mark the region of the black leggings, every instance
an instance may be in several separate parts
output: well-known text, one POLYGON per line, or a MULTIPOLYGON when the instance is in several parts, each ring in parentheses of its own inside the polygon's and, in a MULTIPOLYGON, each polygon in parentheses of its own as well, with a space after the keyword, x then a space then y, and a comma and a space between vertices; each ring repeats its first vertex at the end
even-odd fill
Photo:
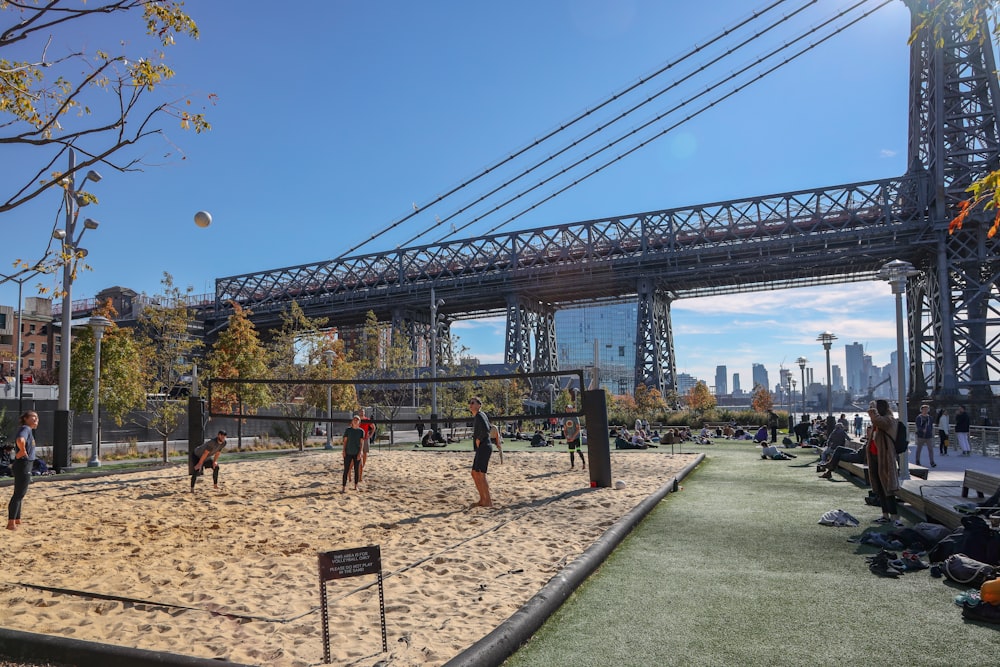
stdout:
POLYGON ((33 462, 26 459, 18 459, 13 462, 11 466, 14 478, 14 489, 8 507, 8 520, 20 520, 21 514, 22 501, 26 494, 31 481, 31 474, 33 462))
MULTIPOLYGON (((194 490, 198 476, 202 474, 204 470, 204 466, 210 465, 211 461, 207 458, 201 470, 193 470, 191 477, 191 489, 194 490)), ((219 478, 219 467, 216 462, 212 469, 213 473, 213 482, 217 487, 219 478)), ((192 465, 197 465, 199 458, 192 454, 192 465)))
POLYGON ((586 462, 578 440, 568 442, 569 454, 571 462, 571 466, 573 466, 575 462, 574 456, 574 452, 579 455, 582 464, 586 467, 586 462))
POLYGON ((362 468, 361 463, 361 455, 360 454, 348 454, 344 456, 344 466, 342 486, 346 487, 350 468, 354 467, 354 473, 355 487, 361 480, 361 472, 362 468))

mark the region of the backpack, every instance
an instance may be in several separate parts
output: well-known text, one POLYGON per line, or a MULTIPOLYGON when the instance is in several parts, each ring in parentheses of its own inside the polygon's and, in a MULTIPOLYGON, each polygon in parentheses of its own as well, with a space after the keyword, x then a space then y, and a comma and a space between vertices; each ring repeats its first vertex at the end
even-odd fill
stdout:
POLYGON ((901 420, 897 420, 897 430, 895 438, 889 437, 893 440, 895 453, 898 455, 907 451, 908 447, 908 440, 906 424, 901 420))

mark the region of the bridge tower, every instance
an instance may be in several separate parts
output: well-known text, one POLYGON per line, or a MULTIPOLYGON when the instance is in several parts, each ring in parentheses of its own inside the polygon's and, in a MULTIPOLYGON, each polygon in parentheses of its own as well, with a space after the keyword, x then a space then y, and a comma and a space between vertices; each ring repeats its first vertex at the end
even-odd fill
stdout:
POLYGON ((670 312, 670 303, 668 297, 661 291, 656 288, 655 281, 647 277, 637 280, 637 310, 635 348, 636 352, 634 386, 643 384, 650 388, 655 388, 664 394, 677 390, 676 381, 676 369, 670 312))
MULTIPOLYGON (((907 289, 910 332, 910 403, 929 397, 948 406, 967 402, 974 416, 983 408, 995 412, 995 390, 1000 384, 1000 236, 987 238, 995 211, 975 210, 967 219, 962 230, 948 234, 949 221, 958 213, 958 204, 970 196, 966 190, 971 183, 1000 167, 1000 133, 997 111, 1000 89, 989 27, 984 18, 979 37, 970 38, 959 28, 956 14, 940 13, 916 38, 911 47, 909 131, 908 153, 911 173, 926 172, 928 214, 936 239, 918 264, 923 276, 910 280, 907 289), (925 382, 922 365, 926 358, 934 362, 934 376, 930 383, 925 382)), ((916 27, 919 14, 934 8, 937 0, 907 0, 916 27)))
POLYGON ((558 370, 556 352, 554 315, 555 310, 552 306, 518 294, 508 294, 506 298, 507 308, 505 348, 505 363, 519 367, 523 372, 533 372, 558 370))

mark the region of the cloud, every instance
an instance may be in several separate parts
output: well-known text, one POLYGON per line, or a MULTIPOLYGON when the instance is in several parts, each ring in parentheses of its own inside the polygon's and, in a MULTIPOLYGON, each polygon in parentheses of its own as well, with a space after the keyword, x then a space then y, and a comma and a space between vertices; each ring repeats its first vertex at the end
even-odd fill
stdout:
POLYGON ((897 155, 897 151, 889 149, 880 149, 879 154, 880 158, 892 158, 897 155))

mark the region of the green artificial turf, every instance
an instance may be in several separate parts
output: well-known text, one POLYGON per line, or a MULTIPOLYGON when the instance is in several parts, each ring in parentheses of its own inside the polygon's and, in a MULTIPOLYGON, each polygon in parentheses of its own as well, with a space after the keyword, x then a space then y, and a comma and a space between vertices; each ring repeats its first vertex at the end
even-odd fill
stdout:
POLYGON ((847 542, 847 538, 873 528, 871 523, 881 512, 862 503, 867 491, 835 474, 832 482, 816 478, 814 455, 793 449, 800 457, 790 461, 764 461, 750 444, 720 442, 705 448, 707 459, 682 484, 684 490, 668 496, 522 649, 505 663, 511 667, 613 665, 991 665, 1000 663, 1000 626, 964 622, 953 598, 963 590, 931 577, 928 570, 908 573, 896 580, 877 577, 868 571, 864 558, 878 549, 847 542), (859 528, 832 528, 816 523, 825 510, 842 508, 862 521, 859 528))

